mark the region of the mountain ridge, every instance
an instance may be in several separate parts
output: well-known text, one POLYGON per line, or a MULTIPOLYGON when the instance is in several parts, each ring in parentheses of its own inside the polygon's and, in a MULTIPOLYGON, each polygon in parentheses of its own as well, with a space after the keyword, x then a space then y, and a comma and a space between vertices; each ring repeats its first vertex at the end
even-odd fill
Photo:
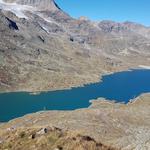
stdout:
POLYGON ((35 1, 31 0, 4 0, 4 2, 9 3, 15 3, 23 5, 27 5, 35 7, 39 9, 40 10, 48 10, 55 11, 60 9, 57 4, 56 4, 54 0, 33 0, 35 1))
POLYGON ((18 3, 12 3, 15 1, 6 0, 4 4, 1 0, 0 10, 0 25, 1 29, 0 36, 2 37, 0 40, 0 54, 1 58, 0 65, 1 70, 0 75, 0 89, 3 91, 7 90, 10 91, 34 91, 51 90, 74 87, 75 86, 79 86, 88 83, 98 82, 100 77, 104 74, 117 71, 126 70, 130 68, 136 68, 141 65, 148 66, 150 62, 149 55, 150 57, 150 29, 141 25, 127 22, 125 23, 120 23, 109 21, 93 22, 87 19, 74 19, 57 7, 54 1, 45 0, 44 2, 51 2, 55 9, 47 9, 45 10, 41 9, 35 9, 36 3, 44 3, 40 0, 36 0, 35 2, 26 0, 18 1, 18 3), (32 5, 21 5, 28 3, 32 5))

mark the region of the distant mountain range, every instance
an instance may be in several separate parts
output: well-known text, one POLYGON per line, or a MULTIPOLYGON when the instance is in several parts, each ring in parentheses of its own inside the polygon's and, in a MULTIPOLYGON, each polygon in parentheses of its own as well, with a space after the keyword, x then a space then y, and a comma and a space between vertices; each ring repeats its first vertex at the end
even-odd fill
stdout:
POLYGON ((71 17, 66 13, 52 0, 0 0, 0 77, 0 91, 21 91, 19 90, 32 91, 51 90, 82 85, 86 83, 94 82, 98 81, 101 75, 109 72, 113 72, 130 68, 138 67, 140 65, 146 65, 150 64, 150 28, 137 23, 129 22, 118 23, 111 21, 106 21, 96 22, 88 20, 85 16, 79 19, 75 19, 71 17))

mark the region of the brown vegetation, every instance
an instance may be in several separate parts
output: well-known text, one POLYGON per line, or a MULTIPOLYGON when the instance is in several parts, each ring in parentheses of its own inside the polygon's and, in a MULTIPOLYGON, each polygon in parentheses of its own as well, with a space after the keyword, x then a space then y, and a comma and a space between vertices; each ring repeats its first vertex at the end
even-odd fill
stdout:
POLYGON ((50 150, 118 150, 113 148, 112 148, 101 143, 97 142, 92 138, 88 136, 84 136, 77 133, 70 132, 66 131, 63 131, 60 129, 53 127, 42 128, 38 127, 34 128, 19 128, 16 130, 7 130, 0 133, 0 137, 3 138, 3 142, 2 140, 0 144, 0 149, 3 150, 50 150))

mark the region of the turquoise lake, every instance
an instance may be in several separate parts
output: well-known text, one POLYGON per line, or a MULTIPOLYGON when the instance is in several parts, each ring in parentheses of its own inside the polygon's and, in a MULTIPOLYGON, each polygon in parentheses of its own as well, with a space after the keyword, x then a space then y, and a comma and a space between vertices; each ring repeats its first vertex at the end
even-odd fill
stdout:
POLYGON ((103 97, 110 100, 115 100, 118 102, 123 102, 127 103, 129 100, 134 98, 140 95, 140 94, 150 92, 150 70, 139 69, 135 69, 135 70, 120 72, 109 75, 107 75, 103 76, 102 81, 102 82, 86 85, 82 87, 73 88, 69 90, 62 90, 46 92, 43 92, 38 95, 31 95, 30 93, 24 92, 8 93, 4 93, 0 94, 0 122, 10 121, 8 120, 22 116, 26 114, 44 110, 71 110, 88 107, 90 104, 89 100, 93 99, 97 99, 99 97, 103 97))

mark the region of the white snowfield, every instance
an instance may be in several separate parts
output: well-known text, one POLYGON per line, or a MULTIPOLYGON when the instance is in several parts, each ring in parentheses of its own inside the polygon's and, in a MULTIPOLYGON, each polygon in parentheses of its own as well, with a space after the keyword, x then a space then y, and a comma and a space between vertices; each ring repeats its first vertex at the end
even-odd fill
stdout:
MULTIPOLYGON (((22 18, 29 19, 26 15, 25 11, 26 13, 27 11, 37 15, 42 18, 47 22, 49 23, 53 23, 58 25, 60 25, 51 18, 49 17, 44 17, 43 14, 42 15, 39 11, 38 13, 38 9, 35 7, 27 5, 18 4, 14 2, 15 3, 9 3, 5 2, 2 0, 0 0, 0 11, 1 9, 4 10, 9 11, 15 14, 18 18, 22 18)), ((48 33, 48 29, 45 28, 45 29, 48 33)))
POLYGON ((149 69, 150 69, 150 66, 140 65, 139 66, 140 68, 149 69))
POLYGON ((7 3, 2 0, 0 0, 0 9, 13 12, 17 17, 22 18, 28 18, 25 14, 24 12, 26 11, 30 11, 30 12, 35 10, 36 9, 31 6, 23 5, 22 5, 15 3, 7 3))

